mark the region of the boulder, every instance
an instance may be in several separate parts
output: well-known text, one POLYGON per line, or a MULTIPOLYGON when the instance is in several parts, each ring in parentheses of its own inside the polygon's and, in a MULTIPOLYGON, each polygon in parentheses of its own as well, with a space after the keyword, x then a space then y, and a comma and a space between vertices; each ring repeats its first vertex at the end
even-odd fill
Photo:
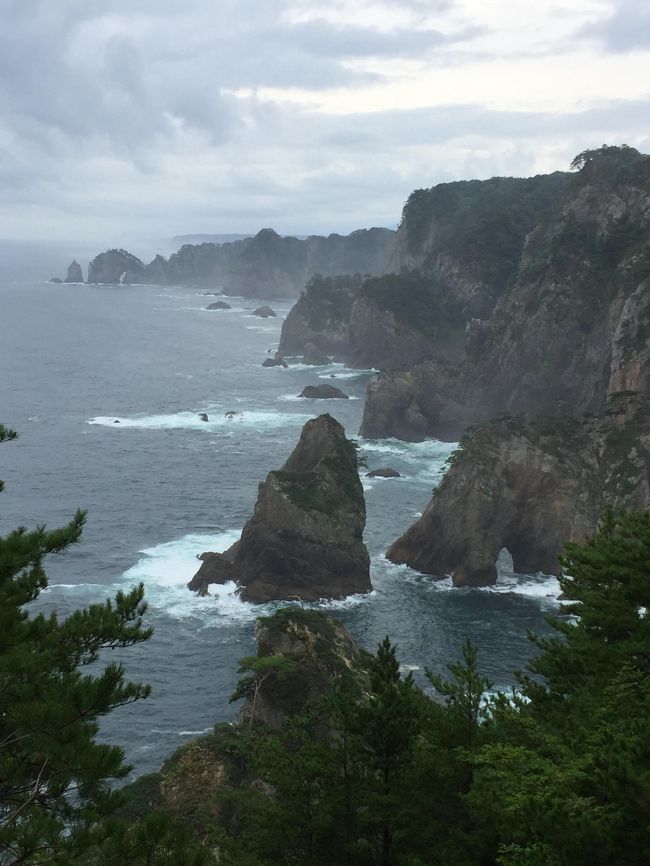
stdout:
POLYGON ((272 317, 276 317, 276 314, 273 309, 269 306, 265 305, 254 310, 252 315, 264 318, 272 317))
POLYGON ((62 284, 63 280, 57 277, 53 277, 49 279, 50 284, 51 283, 58 284, 62 284))
POLYGON ((372 478, 376 477, 391 478, 395 478, 402 477, 400 473, 396 470, 390 467, 386 467, 370 471, 371 472, 366 473, 366 477, 372 478))
POLYGON ((233 308, 226 302, 222 301, 217 301, 210 304, 205 308, 208 310, 228 310, 233 308))
POLYGON ((206 422, 210 421, 209 420, 209 417, 207 413, 199 413, 199 417, 201 421, 206 422))
POLYGON ((231 561, 221 553, 211 552, 205 552, 196 557, 203 562, 198 571, 188 584, 188 588, 196 592, 200 595, 207 595, 207 587, 211 584, 218 584, 222 585, 233 580, 233 565, 231 561))
POLYGON ((326 384, 314 386, 306 386, 298 397, 312 399, 349 399, 349 396, 334 386, 326 384))
POLYGON ((313 343, 311 341, 305 345, 303 358, 302 360, 304 364, 319 366, 324 366, 330 364, 331 362, 330 358, 313 343))
POLYGON ((223 582, 226 575, 240 584, 242 599, 257 602, 284 599, 315 601, 321 598, 342 598, 351 594, 370 591, 369 558, 363 539, 365 520, 365 504, 357 467, 357 457, 355 445, 346 439, 343 427, 327 413, 305 423, 298 445, 282 468, 270 473, 260 486, 253 515, 245 525, 240 540, 222 555, 209 559, 205 554, 202 566, 188 586, 195 591, 206 592, 210 582, 223 582))
POLYGON ((70 265, 69 265, 66 277, 64 281, 66 283, 83 283, 83 275, 81 267, 74 259, 70 265))
POLYGON ((285 368, 289 366, 282 355, 278 351, 273 358, 266 358, 262 364, 263 367, 274 367, 279 366, 285 368))

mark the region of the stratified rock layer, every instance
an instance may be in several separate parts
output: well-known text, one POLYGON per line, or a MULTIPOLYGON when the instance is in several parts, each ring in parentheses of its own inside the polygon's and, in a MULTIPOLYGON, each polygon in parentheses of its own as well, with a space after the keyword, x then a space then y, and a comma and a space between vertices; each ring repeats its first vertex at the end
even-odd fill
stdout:
POLYGON ((535 421, 506 416, 477 426, 463 438, 460 449, 452 455, 451 467, 421 518, 387 551, 388 558, 434 576, 452 574, 454 585, 488 585, 497 581, 495 562, 502 547, 511 553, 516 573, 559 573, 558 556, 566 539, 580 541, 594 533, 599 518, 608 505, 641 509, 650 507, 650 406, 628 394, 612 402, 605 416, 582 421, 566 416, 535 421))
POLYGON ((281 599, 317 600, 321 598, 341 598, 351 594, 370 591, 369 558, 363 539, 365 520, 365 503, 357 466, 356 447, 346 439, 343 427, 329 415, 321 415, 305 424, 298 444, 281 470, 271 472, 260 486, 253 515, 244 527, 240 541, 223 554, 203 554, 203 566, 188 585, 190 589, 206 593, 209 583, 236 580, 241 586, 241 598, 257 602, 281 599))

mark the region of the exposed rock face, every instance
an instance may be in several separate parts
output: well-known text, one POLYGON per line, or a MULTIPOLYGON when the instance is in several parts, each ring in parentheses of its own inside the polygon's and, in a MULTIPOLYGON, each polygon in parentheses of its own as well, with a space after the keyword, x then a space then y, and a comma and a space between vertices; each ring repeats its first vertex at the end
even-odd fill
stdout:
POLYGON ((304 354, 302 360, 304 364, 316 366, 322 366, 329 365, 331 362, 329 357, 312 343, 307 343, 304 349, 304 354))
POLYGON ((413 273, 364 279, 358 276, 312 279, 301 297, 289 313, 283 324, 280 347, 286 354, 308 354, 313 347, 353 366, 386 368, 402 367, 431 356, 456 356, 464 340, 464 321, 459 307, 448 298, 442 296, 428 279, 413 273))
MULTIPOLYGON (((382 274, 386 272, 394 251, 395 232, 383 227, 354 232, 348 236, 332 235, 326 237, 314 236, 301 240, 291 237, 282 237, 271 229, 264 229, 255 236, 228 243, 186 244, 168 260, 158 255, 146 268, 141 262, 137 277, 131 278, 131 268, 127 282, 143 282, 156 284, 212 287, 221 286, 228 294, 265 298, 297 296, 311 277, 318 272, 326 275, 350 273, 382 274)), ((120 274, 114 278, 116 268, 110 267, 98 256, 89 274, 89 282, 117 282, 120 274)))
POLYGON ((254 310, 252 314, 253 315, 264 318, 272 317, 276 317, 276 313, 274 311, 271 307, 265 305, 254 310))
MULTIPOLYGON (((361 676, 357 670, 361 656, 360 650, 342 624, 319 611, 304 610, 299 608, 285 608, 271 616, 258 619, 255 634, 259 657, 278 656, 295 662, 295 671, 285 679, 271 678, 261 685, 255 705, 255 721, 273 729, 280 729, 287 717, 316 707, 331 685, 334 676, 361 676)), ((249 700, 241 716, 242 721, 250 719, 252 701, 249 700)))
POLYGON ((232 309, 231 305, 226 302, 222 301, 218 301, 209 304, 206 308, 208 310, 227 310, 232 309))
MULTIPOLYGON (((432 435, 453 440, 469 425, 504 412, 567 411, 574 414, 603 412, 609 396, 632 389, 645 399, 650 393, 650 159, 631 149, 608 148, 595 152, 566 188, 558 210, 542 212, 536 226, 527 234, 514 267, 507 271, 509 280, 491 308, 477 317, 478 305, 470 307, 474 317, 467 319, 461 356, 423 359, 406 371, 387 371, 369 387, 361 431, 365 437, 396 436, 412 440, 432 435)), ((482 269, 489 267, 490 253, 486 249, 482 269)), ((402 234, 413 231, 406 216, 402 234)))
POLYGON ((340 598, 355 593, 370 591, 369 558, 363 540, 365 521, 365 505, 361 483, 358 476, 356 449, 346 438, 342 426, 329 415, 322 415, 305 424, 298 444, 280 471, 271 472, 260 486, 253 516, 246 523, 240 540, 222 556, 233 564, 229 571, 221 557, 204 555, 202 567, 190 584, 190 588, 205 593, 214 573, 218 582, 233 578, 242 586, 241 594, 244 599, 257 602, 297 598, 313 601, 322 598, 340 598))
POLYGON ((303 398, 320 399, 349 399, 349 396, 339 389, 334 386, 323 384, 324 385, 308 386, 305 387, 299 396, 303 398))
POLYGON ((401 477, 401 473, 394 469, 390 467, 386 467, 382 468, 379 468, 366 473, 366 477, 372 478, 376 477, 391 478, 396 478, 401 477))
POLYGON ((566 416, 530 422, 511 416, 478 425, 463 438, 460 450, 453 454, 451 467, 421 518, 388 550, 387 558, 436 576, 452 573, 455 586, 489 585, 496 581, 495 561, 503 546, 511 553, 515 572, 558 574, 558 556, 566 539, 580 541, 595 531, 599 517, 607 505, 644 509, 650 507, 650 404, 644 402, 638 408, 633 396, 613 401, 607 415, 582 421, 566 416))
POLYGON ((65 283, 83 283, 83 275, 81 267, 74 259, 70 265, 69 265, 66 276, 64 280, 65 283))
POLYGON ((95 257, 88 267, 88 283, 109 284, 113 285, 151 282, 147 277, 144 263, 134 255, 122 249, 112 249, 95 257))

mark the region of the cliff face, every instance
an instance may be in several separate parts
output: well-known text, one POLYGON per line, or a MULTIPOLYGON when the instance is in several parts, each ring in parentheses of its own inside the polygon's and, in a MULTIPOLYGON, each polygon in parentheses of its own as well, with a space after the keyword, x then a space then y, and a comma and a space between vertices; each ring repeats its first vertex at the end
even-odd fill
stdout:
MULTIPOLYGON (((285 608, 268 617, 260 618, 256 625, 257 654, 259 658, 277 657, 294 663, 283 676, 271 675, 267 681, 262 683, 255 698, 254 721, 278 730, 288 717, 316 708, 336 677, 360 679, 361 651, 343 625, 319 611, 285 608)), ((250 720, 254 710, 250 697, 240 716, 240 720, 250 720)))
POLYGON ((571 180, 569 174, 558 173, 529 179, 495 178, 490 180, 442 184, 429 190, 418 190, 409 197, 387 269, 394 273, 375 279, 345 283, 312 281, 288 317, 282 331, 281 352, 301 355, 309 342, 351 364, 389 370, 409 367, 431 357, 457 364, 463 351, 465 326, 472 318, 489 316, 514 279, 529 230, 557 212, 571 180))
POLYGON ((305 424, 298 444, 281 470, 271 472, 260 486, 254 512, 244 527, 240 540, 225 554, 203 554, 203 566, 188 585, 190 589, 205 592, 209 583, 236 580, 242 587, 241 594, 244 599, 261 602, 277 599, 317 600, 321 598, 340 598, 351 594, 370 591, 369 558, 363 539, 365 520, 365 504, 357 467, 356 448, 346 438, 342 426, 329 415, 322 415, 305 424))
POLYGON ((364 680, 363 655, 343 625, 321 612, 296 608, 282 608, 271 616, 259 619, 256 625, 257 660, 263 664, 265 660, 275 660, 284 664, 285 672, 280 676, 268 669, 243 688, 247 700, 234 724, 217 724, 213 733, 187 744, 168 759, 158 774, 141 778, 125 790, 130 815, 138 814, 139 804, 145 803, 145 814, 153 809, 160 809, 173 816, 182 826, 193 829, 205 843, 222 844, 223 838, 218 831, 223 827, 236 838, 237 826, 227 794, 232 791, 257 791, 259 796, 273 796, 273 789, 268 785, 261 784, 251 742, 259 728, 261 738, 280 728, 289 717, 316 713, 319 717, 318 733, 328 737, 329 726, 325 708, 319 702, 334 682, 348 682, 352 689, 364 680))
POLYGON ((641 509, 650 507, 650 406, 627 395, 612 401, 606 415, 581 422, 568 416, 531 421, 508 416, 482 424, 467 433, 452 458, 452 465, 421 518, 386 553, 393 562, 407 564, 426 573, 439 576, 451 573, 455 585, 487 585, 496 582, 495 560, 503 546, 511 553, 516 573, 558 573, 557 556, 566 540, 581 541, 596 530, 598 519, 607 505, 641 509))
POLYGON ((96 256, 89 265, 88 274, 88 283, 119 284, 145 283, 150 281, 147 276, 144 263, 132 254, 122 249, 113 249, 96 256))
POLYGON ((280 345, 282 354, 301 355, 310 344, 342 361, 358 367, 403 368, 429 357, 457 357, 462 346, 464 322, 461 306, 456 299, 445 296, 440 287, 415 271, 364 279, 358 276, 324 279, 319 277, 312 279, 283 324, 280 345))
MULTIPOLYGON (((158 255, 148 266, 139 262, 138 277, 127 281, 132 282, 210 287, 221 286, 226 293, 254 297, 272 298, 297 296, 311 277, 317 273, 328 275, 348 273, 380 274, 386 272, 394 250, 395 232, 380 227, 353 232, 349 235, 311 236, 303 240, 291 237, 282 237, 271 229, 264 229, 255 236, 230 243, 186 244, 168 259, 158 255)), ((121 264, 113 261, 115 253, 130 254, 113 250, 96 257, 91 266, 92 282, 118 282, 114 275, 121 264)))
POLYGON ((643 397, 648 397, 650 318, 650 159, 630 149, 611 148, 597 153, 572 180, 559 213, 542 221, 526 237, 513 281, 497 300, 488 318, 467 320, 460 360, 440 359, 440 363, 419 362, 407 372, 383 375, 369 387, 361 431, 367 437, 398 436, 418 439, 427 434, 454 439, 470 424, 504 412, 567 411, 573 414, 603 412, 608 397, 620 391, 633 390, 643 397), (399 417, 406 405, 416 422, 410 426, 399 417))

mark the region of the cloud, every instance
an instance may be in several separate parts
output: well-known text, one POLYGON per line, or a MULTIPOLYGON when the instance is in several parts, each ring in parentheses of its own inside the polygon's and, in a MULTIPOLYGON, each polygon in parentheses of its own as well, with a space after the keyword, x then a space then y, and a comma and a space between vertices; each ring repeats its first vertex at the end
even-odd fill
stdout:
POLYGON ((582 30, 580 35, 588 37, 594 37, 600 41, 608 51, 616 53, 625 52, 640 48, 646 49, 650 47, 650 8, 647 4, 638 0, 617 0, 611 14, 603 20, 588 24, 582 30))
POLYGON ((636 71, 646 62, 638 50, 628 56, 616 31, 617 14, 600 0, 548 0, 531 30, 526 0, 510 0, 508 7, 469 0, 332 0, 326 5, 313 0, 165 0, 102 0, 0 0, 0 206, 1 234, 90 238, 102 245, 137 235, 162 236, 194 231, 252 231, 267 223, 285 232, 344 231, 370 224, 395 224, 409 191, 438 181, 497 173, 524 174, 564 167, 577 151, 607 141, 644 145, 648 87, 636 71), (618 54, 605 62, 584 46, 598 34, 609 19, 618 54))

